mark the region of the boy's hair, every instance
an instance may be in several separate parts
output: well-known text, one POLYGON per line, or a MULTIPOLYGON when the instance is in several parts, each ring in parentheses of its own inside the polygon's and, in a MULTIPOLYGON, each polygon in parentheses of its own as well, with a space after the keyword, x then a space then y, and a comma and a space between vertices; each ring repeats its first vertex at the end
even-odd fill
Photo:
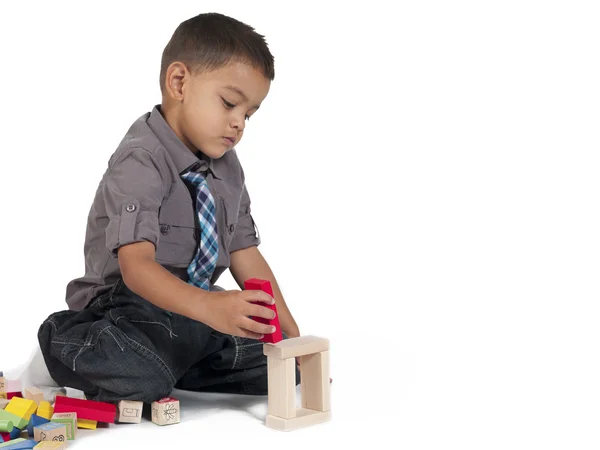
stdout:
POLYGON ((192 74, 197 74, 206 71, 216 70, 225 66, 232 60, 248 64, 256 69, 261 71, 265 77, 272 81, 274 77, 274 59, 263 36, 255 32, 254 28, 233 18, 217 13, 204 13, 191 18, 183 22, 178 26, 164 50, 162 55, 160 75, 160 91, 164 95, 166 72, 170 64, 175 61, 179 61, 185 64, 192 74))

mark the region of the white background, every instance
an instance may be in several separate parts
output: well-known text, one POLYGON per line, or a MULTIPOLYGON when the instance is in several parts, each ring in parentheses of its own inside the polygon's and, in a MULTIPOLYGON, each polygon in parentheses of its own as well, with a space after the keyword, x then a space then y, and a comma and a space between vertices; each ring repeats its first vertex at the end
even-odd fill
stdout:
MULTIPOLYGON (((302 333, 329 337, 333 383, 332 422, 291 433, 274 432, 263 426, 266 398, 182 396, 182 424, 167 429, 148 424, 84 433, 70 448, 105 448, 109 443, 131 441, 141 448, 219 445, 223 448, 325 448, 349 443, 370 444, 385 438, 376 448, 439 449, 598 448, 600 413, 599 315, 600 217, 599 207, 600 15, 593 1, 522 1, 316 2, 177 1, 167 2, 2 2, 0 8, 1 82, 1 273, 0 364, 9 377, 17 374, 35 345, 37 329, 47 314, 63 309, 66 283, 83 274, 83 247, 87 214, 108 159, 133 121, 161 101, 158 80, 161 52, 179 23, 201 12, 217 11, 245 21, 266 37, 276 61, 276 77, 266 101, 249 123, 238 153, 245 169, 255 217, 263 242, 261 249, 273 269, 302 333)), ((223 287, 237 288, 229 273, 221 279, 223 287)))

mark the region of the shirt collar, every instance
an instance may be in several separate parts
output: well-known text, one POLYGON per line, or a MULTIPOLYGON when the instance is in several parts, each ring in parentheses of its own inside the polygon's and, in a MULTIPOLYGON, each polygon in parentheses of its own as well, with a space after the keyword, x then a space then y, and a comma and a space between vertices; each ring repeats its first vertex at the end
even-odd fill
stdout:
POLYGON ((177 169, 180 174, 187 170, 191 170, 199 172, 210 170, 215 178, 222 179, 215 167, 214 159, 207 156, 199 150, 193 153, 186 147, 166 121, 162 115, 161 110, 161 105, 155 105, 150 114, 147 120, 147 125, 167 151, 173 160, 177 169))

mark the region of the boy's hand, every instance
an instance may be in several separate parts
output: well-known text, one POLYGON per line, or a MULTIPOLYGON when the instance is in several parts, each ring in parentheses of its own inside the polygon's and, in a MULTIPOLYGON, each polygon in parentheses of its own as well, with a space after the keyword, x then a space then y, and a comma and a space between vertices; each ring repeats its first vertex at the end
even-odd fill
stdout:
POLYGON ((250 318, 249 316, 261 317, 267 319, 274 319, 275 313, 271 310, 263 306, 251 303, 257 301, 272 305, 275 301, 271 296, 260 290, 232 290, 228 291, 210 292, 202 306, 203 313, 197 315, 202 317, 194 318, 223 333, 247 338, 260 339, 266 334, 272 333, 276 330, 274 326, 262 324, 250 318))

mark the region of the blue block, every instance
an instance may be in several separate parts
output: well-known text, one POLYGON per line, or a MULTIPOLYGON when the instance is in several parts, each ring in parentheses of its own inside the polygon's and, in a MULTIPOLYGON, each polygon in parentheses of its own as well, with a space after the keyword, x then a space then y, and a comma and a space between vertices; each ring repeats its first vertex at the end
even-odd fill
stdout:
POLYGON ((18 428, 15 426, 11 432, 9 433, 10 437, 10 441, 11 440, 19 438, 22 430, 18 428))
POLYGON ((27 426, 28 433, 29 437, 34 437, 34 427, 50 422, 51 421, 47 419, 36 415, 37 414, 32 414, 29 422, 27 426))
POLYGON ((1 450, 29 450, 34 449, 34 447, 39 443, 33 440, 28 440, 20 439, 15 442, 15 443, 5 446, 1 447, 1 450))
POLYGON ((4 439, 0 434, 0 443, 4 443, 4 439))

